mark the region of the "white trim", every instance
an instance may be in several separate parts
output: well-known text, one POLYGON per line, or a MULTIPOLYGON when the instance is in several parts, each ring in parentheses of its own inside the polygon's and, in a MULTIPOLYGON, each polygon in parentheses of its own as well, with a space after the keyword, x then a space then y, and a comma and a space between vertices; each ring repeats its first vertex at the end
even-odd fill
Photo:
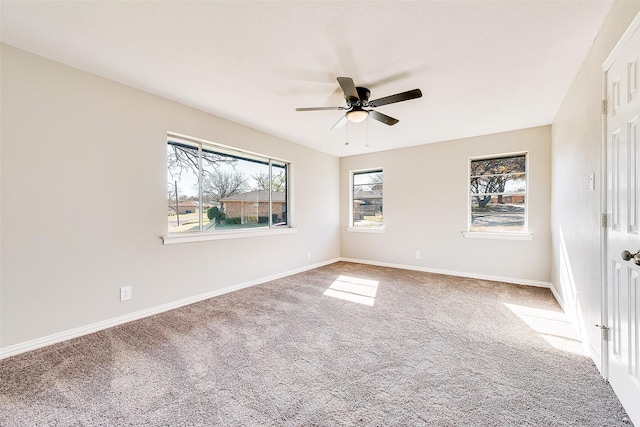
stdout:
POLYGON ((640 13, 638 13, 633 20, 623 35, 613 49, 607 58, 603 63, 602 68, 605 70, 607 70, 612 66, 616 59, 620 49, 626 44, 628 40, 632 38, 633 34, 637 31, 640 26, 640 13))
POLYGON ((167 139, 174 138, 174 139, 188 142, 192 144, 205 145, 211 148, 220 150, 224 154, 236 156, 244 154, 248 156, 261 157, 259 158, 274 160, 285 163, 291 163, 287 160, 267 155, 220 143, 171 131, 167 131, 167 139))
POLYGON ((0 349, 0 360, 6 358, 71 339, 79 337, 133 321, 171 310, 231 292, 257 285, 338 262, 338 258, 273 275, 245 282, 204 293, 124 315, 87 325, 17 344, 8 346, 0 349))
MULTIPOLYGON (((608 223, 610 219, 607 210, 608 161, 607 154, 607 112, 601 112, 601 147, 600 170, 600 211, 601 221, 603 216, 607 219, 607 226, 602 228, 602 221, 600 224, 600 290, 601 297, 600 316, 600 324, 607 326, 609 322, 608 317, 608 295, 607 280, 608 274, 607 259, 608 223)), ((601 338, 599 355, 590 352, 590 356, 596 365, 603 379, 608 381, 609 373, 609 355, 608 342, 601 338)), ((602 100, 608 103, 607 78, 608 69, 612 65, 603 66, 601 81, 602 100)), ((605 64, 609 61, 608 57, 605 64)))
POLYGON ((296 233, 298 229, 296 228, 254 228, 250 229, 243 229, 231 231, 224 231, 208 233, 197 232, 195 233, 172 234, 161 237, 164 245, 215 240, 221 240, 254 237, 270 236, 275 235, 296 233))
POLYGON ((550 282, 550 287, 549 287, 554 297, 558 303, 562 310, 562 311, 566 313, 564 301, 563 301, 554 284, 550 282))
POLYGON ((447 270, 436 269, 424 267, 354 259, 341 257, 281 273, 249 281, 189 297, 114 318, 105 320, 18 344, 8 346, 0 349, 0 360, 6 358, 71 339, 97 332, 109 328, 154 315, 221 295, 310 270, 341 261, 348 262, 440 274, 458 277, 464 277, 538 287, 549 288, 562 307, 561 301, 551 283, 526 279, 514 278, 447 270))
MULTIPOLYGON (((529 154, 528 150, 524 150, 520 151, 511 152, 495 154, 490 154, 478 156, 472 156, 468 158, 469 162, 473 160, 477 160, 498 159, 503 158, 514 157, 522 155, 527 155, 529 154)), ((470 167, 468 170, 470 171, 470 167)))
POLYGON ((340 257, 340 261, 395 268, 409 270, 440 274, 452 276, 470 278, 493 281, 510 283, 514 284, 547 288, 552 288, 552 284, 549 282, 499 276, 481 274, 448 270, 436 269, 425 267, 400 264, 363 260, 340 257))
POLYGON ((287 213, 288 223, 290 228, 295 229, 297 228, 297 226, 294 206, 295 206, 295 183, 293 179, 292 179, 295 173, 294 170, 294 163, 288 163, 287 174, 287 213))
POLYGON ((603 378, 603 379, 608 380, 604 376, 603 366, 600 355, 596 352, 593 346, 589 345, 585 342, 583 342, 583 347, 586 355, 591 358, 603 378))
POLYGON ((584 355, 591 357, 600 373, 602 373, 600 357, 595 350, 589 343, 586 335, 578 320, 568 315, 566 306, 562 298, 558 292, 555 285, 551 283, 550 289, 554 297, 570 322, 575 331, 580 338, 584 355))
POLYGON ((362 228, 354 227, 348 227, 347 226, 346 231, 350 232, 365 233, 385 233, 385 228, 383 227, 360 227, 362 228))
POLYGON ((533 234, 529 233, 511 233, 503 232, 505 233, 493 232, 482 232, 464 231, 462 233, 465 238, 489 239, 504 240, 526 240, 531 241, 533 238, 533 234))

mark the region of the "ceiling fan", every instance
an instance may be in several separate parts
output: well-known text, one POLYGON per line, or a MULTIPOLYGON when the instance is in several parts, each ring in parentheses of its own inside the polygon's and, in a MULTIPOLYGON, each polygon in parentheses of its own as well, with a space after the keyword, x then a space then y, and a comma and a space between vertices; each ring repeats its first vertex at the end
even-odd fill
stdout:
POLYGON ((367 108, 372 108, 422 97, 422 93, 419 88, 412 90, 369 101, 370 94, 370 90, 364 87, 356 87, 353 80, 348 77, 337 77, 337 80, 344 93, 344 96, 347 103, 347 107, 310 107, 296 108, 296 111, 312 111, 335 110, 347 110, 345 114, 337 123, 332 126, 332 129, 345 120, 353 122, 361 122, 370 117, 385 124, 392 126, 400 121, 389 116, 367 108))

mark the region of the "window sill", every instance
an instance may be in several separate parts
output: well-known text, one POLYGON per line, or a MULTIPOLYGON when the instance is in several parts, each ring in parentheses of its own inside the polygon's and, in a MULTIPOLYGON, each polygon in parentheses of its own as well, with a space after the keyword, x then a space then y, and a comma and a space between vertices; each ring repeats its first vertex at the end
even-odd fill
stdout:
POLYGON ((487 239, 506 240, 524 240, 531 241, 533 238, 533 234, 527 233, 516 233, 484 232, 473 232, 467 231, 462 233, 465 238, 487 239))
POLYGON ((195 233, 173 234, 166 235, 161 237, 164 245, 216 240, 222 240, 242 238, 253 237, 271 236, 276 235, 297 233, 297 228, 286 228, 270 228, 242 230, 228 231, 223 231, 208 233, 203 233, 199 232, 195 233))
POLYGON ((346 231, 350 232, 363 233, 385 233, 385 228, 383 227, 366 227, 360 228, 352 227, 348 227, 347 226, 346 231))

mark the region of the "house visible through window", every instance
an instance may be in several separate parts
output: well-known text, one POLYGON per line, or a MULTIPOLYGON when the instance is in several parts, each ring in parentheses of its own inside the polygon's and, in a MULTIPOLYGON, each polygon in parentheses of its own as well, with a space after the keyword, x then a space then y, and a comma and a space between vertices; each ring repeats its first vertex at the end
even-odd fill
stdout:
POLYGON ((469 232, 509 232, 522 233, 527 232, 527 217, 526 200, 527 194, 526 163, 526 153, 488 158, 470 159, 470 203, 469 232))
POLYGON ((190 138, 169 134, 167 142, 168 233, 221 231, 242 228, 271 227, 285 227, 288 222, 287 205, 289 163, 267 157, 190 138))
POLYGON ((358 228, 383 228, 383 172, 380 168, 375 170, 359 171, 352 172, 351 204, 352 210, 351 227, 358 228))

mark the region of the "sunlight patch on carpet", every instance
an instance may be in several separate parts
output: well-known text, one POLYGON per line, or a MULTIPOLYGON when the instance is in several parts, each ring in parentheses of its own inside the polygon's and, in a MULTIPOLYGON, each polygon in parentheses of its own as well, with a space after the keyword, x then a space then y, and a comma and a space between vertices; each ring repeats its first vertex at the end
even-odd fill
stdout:
POLYGON ((374 305, 376 295, 379 282, 375 280, 366 279, 342 275, 341 274, 323 294, 326 296, 332 297, 370 306, 374 305))
POLYGON ((583 346, 566 315, 562 312, 514 304, 502 303, 516 315, 528 326, 542 337, 548 344, 557 349, 576 354, 584 355, 583 346))

